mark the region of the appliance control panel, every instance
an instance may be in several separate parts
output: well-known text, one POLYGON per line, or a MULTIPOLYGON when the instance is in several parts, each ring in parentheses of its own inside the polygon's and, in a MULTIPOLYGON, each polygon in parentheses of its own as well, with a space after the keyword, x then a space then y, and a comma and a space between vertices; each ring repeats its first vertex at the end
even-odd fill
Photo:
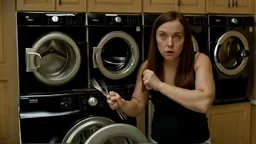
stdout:
POLYGON ((103 94, 96 92, 92 92, 88 93, 80 94, 80 102, 81 108, 82 110, 99 109, 104 108, 109 105, 107 105, 105 96, 103 94))
POLYGON ((185 16, 185 17, 190 25, 206 25, 207 23, 207 17, 205 16, 185 16))
POLYGON ((75 93, 71 92, 73 93, 67 93, 51 94, 47 94, 20 96, 20 111, 23 112, 60 112, 76 110, 80 108, 79 103, 79 95, 75 93))
POLYGON ((231 16, 219 15, 218 16, 212 15, 214 16, 209 16, 209 25, 224 26, 237 26, 241 27, 246 26, 254 26, 254 17, 252 16, 235 16, 235 15, 233 16, 229 15, 231 16))
POLYGON ((145 14, 144 17, 144 25, 147 26, 152 26, 159 15, 160 14, 145 14))
MULTIPOLYGON (((206 25, 207 23, 207 16, 201 15, 202 16, 185 15, 185 17, 190 25, 206 25)), ((160 14, 145 14, 144 17, 144 25, 147 26, 152 26, 159 15, 160 14)))
POLYGON ((20 25, 35 25, 39 26, 48 25, 59 25, 64 26, 79 25, 83 25, 83 27, 86 23, 86 14, 84 13, 55 13, 37 12, 17 12, 17 24, 20 25))
POLYGON ((118 14, 109 14, 91 13, 87 13, 88 25, 98 25, 113 26, 117 26, 115 25, 122 26, 134 26, 132 25, 141 26, 142 24, 142 15, 136 15, 118 14))
MULTIPOLYGON (((21 113, 32 112, 39 112, 56 113, 60 112, 77 111, 75 110, 84 111, 89 111, 106 110, 110 109, 105 96, 100 92, 99 92, 94 89, 90 90, 91 91, 75 92, 75 91, 63 93, 34 95, 20 96, 20 111, 21 113)), ((122 88, 109 89, 109 91, 114 91, 120 94, 121 97, 127 100, 130 100, 134 89, 133 85, 132 87, 122 88)))
MULTIPOLYGON (((80 100, 81 110, 91 110, 104 109, 109 108, 106 97, 101 93, 97 91, 92 91, 94 92, 86 92, 80 93, 80 100)), ((123 89, 124 88, 120 89, 114 89, 112 90, 120 94, 121 97, 127 100, 130 100, 133 92, 134 88, 127 88, 123 89)))
POLYGON ((111 16, 106 15, 106 24, 109 25, 142 25, 142 16, 140 15, 112 15, 114 16, 110 15, 111 16))
POLYGON ((47 23, 51 25, 57 25, 55 24, 60 25, 85 25, 85 14, 46 14, 47 18, 47 23))

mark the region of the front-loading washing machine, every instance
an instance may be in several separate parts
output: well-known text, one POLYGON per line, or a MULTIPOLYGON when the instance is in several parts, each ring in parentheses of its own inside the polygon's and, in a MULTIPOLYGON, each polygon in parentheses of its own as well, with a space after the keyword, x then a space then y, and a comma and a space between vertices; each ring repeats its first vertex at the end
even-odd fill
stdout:
MULTIPOLYGON (((192 38, 191 38, 194 51, 197 52, 201 52, 205 53, 205 51, 207 44, 207 16, 205 15, 185 15, 185 17, 190 25, 191 29, 192 38)), ((153 14, 145 13, 143 16, 144 19, 143 24, 143 45, 144 43, 143 50, 143 58, 144 60, 147 59, 150 41, 151 33, 153 25, 155 21, 160 14, 159 13, 153 14)))
POLYGON ((93 13, 87 13, 88 31, 88 42, 90 73, 90 78, 103 79, 109 87, 122 87, 128 85, 134 85, 136 82, 137 73, 142 61, 141 53, 142 47, 142 14, 115 14, 93 13))
POLYGON ((252 93, 251 86, 252 88, 252 61, 254 42, 254 17, 246 15, 209 15, 208 18, 208 38, 209 44, 207 52, 212 62, 215 81, 216 87, 216 102, 224 102, 244 100, 248 99, 252 93))
MULTIPOLYGON (((20 96, 19 114, 20 120, 20 128, 21 140, 23 144, 28 143, 58 143, 67 144, 71 143, 82 144, 90 142, 89 144, 93 144, 94 141, 101 140, 109 144, 129 144, 145 142, 146 138, 136 126, 136 117, 129 117, 125 120, 120 119, 117 113, 109 108, 104 95, 93 89, 86 89, 79 91, 67 91, 62 93, 20 96)), ((129 99, 133 88, 125 89, 112 89, 123 94, 125 99, 129 99)))
POLYGON ((86 36, 85 18, 87 14, 83 13, 71 13, 37 12, 17 12, 17 28, 18 54, 19 94, 21 95, 57 92, 58 91, 62 91, 88 87, 88 78, 86 36))

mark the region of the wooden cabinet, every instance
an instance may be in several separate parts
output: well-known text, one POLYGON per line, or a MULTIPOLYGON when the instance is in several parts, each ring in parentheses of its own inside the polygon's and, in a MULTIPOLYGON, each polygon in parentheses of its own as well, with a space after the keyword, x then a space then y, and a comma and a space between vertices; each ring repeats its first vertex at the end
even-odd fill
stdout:
POLYGON ((128 13, 141 13, 142 11, 142 0, 87 0, 88 2, 88 12, 109 12, 128 13))
POLYGON ((174 11, 178 11, 184 13, 197 13, 204 14, 205 12, 205 0, 143 0, 143 11, 147 13, 161 13, 173 10, 174 11))
POLYGON ((17 2, 17 10, 20 11, 55 11, 72 12, 86 12, 86 0, 16 0, 17 2))
POLYGON ((55 3, 56 1, 55 5, 56 3, 56 11, 60 11, 75 12, 85 12, 87 11, 86 4, 86 0, 56 0, 55 3))
POLYGON ((250 122, 251 108, 251 104, 252 103, 248 102, 247 103, 243 103, 231 104, 215 106, 211 107, 209 111, 207 112, 207 116, 209 121, 209 125, 211 136, 211 140, 212 144, 249 144, 250 134, 250 122))
POLYGON ((43 0, 45 1, 39 0, 16 0, 17 2, 17 10, 29 10, 33 11, 31 10, 44 11, 54 11, 55 9, 55 0, 43 0))
POLYGON ((1 140, 5 141, 9 139, 10 135, 10 126, 8 114, 8 106, 9 108, 8 102, 9 104, 8 97, 8 70, 6 47, 4 43, 5 39, 4 38, 4 33, 7 31, 4 31, 5 23, 3 18, 5 18, 4 11, 5 8, 4 1, 2 0, 0 2, 0 18, 1 16, 0 23, 0 72, 1 70, 0 75, 0 140, 1 140))
POLYGON ((251 124, 250 129, 251 127, 250 132, 250 144, 255 144, 256 142, 256 105, 253 105, 252 103, 251 110, 251 124))
POLYGON ((205 7, 206 3, 205 0, 180 0, 180 12, 185 13, 190 13, 203 14, 207 11, 205 9, 206 5, 205 7))
POLYGON ((232 14, 254 14, 254 0, 207 0, 206 12, 209 13, 215 13, 232 14))
POLYGON ((16 28, 15 21, 15 0, 0 0, 0 143, 7 144, 19 144, 19 137, 18 114, 18 97, 17 76, 16 41, 15 42, 16 37, 15 26, 16 28))

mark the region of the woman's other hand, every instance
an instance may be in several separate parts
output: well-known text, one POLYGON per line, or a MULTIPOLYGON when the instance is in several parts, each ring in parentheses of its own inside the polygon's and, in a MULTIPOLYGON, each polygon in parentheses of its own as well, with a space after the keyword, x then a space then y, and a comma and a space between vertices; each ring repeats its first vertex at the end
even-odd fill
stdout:
POLYGON ((113 91, 110 91, 108 95, 106 95, 107 99, 107 102, 112 110, 114 110, 118 108, 122 105, 122 97, 117 93, 113 91))
POLYGON ((154 89, 154 90, 158 91, 158 89, 161 83, 162 83, 158 77, 156 76, 154 72, 148 69, 144 71, 143 74, 143 82, 145 86, 148 90, 154 89))

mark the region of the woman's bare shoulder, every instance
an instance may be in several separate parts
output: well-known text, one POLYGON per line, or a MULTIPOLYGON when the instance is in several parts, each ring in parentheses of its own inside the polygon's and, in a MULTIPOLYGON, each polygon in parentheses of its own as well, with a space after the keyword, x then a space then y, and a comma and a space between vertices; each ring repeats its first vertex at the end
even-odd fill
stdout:
POLYGON ((202 66, 206 65, 210 65, 211 67, 211 62, 209 57, 207 57, 209 56, 203 53, 197 52, 195 55, 195 67, 196 69, 202 66))

